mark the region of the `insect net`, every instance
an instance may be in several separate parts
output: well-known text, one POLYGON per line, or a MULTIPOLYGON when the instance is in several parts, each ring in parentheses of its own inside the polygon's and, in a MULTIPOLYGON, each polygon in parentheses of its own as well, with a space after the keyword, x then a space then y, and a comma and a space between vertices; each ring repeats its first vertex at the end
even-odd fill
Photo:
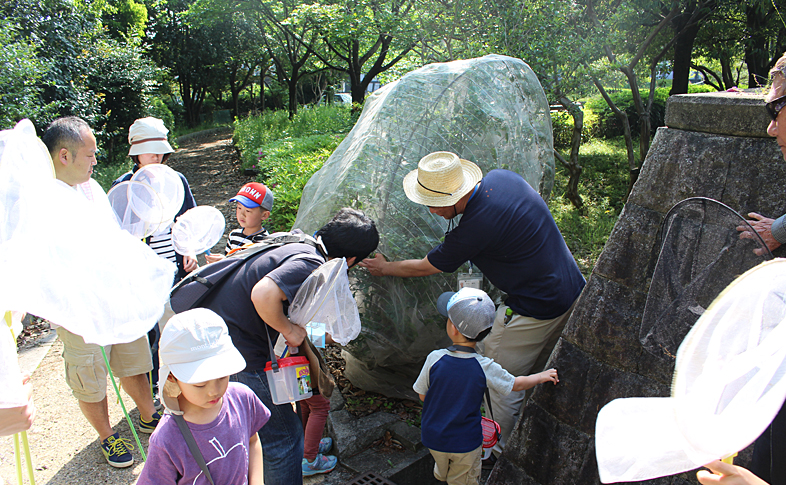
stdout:
POLYGON ((595 440, 600 479, 604 483, 641 481, 684 472, 743 450, 761 434, 779 411, 786 393, 786 259, 774 259, 760 264, 733 281, 709 306, 684 338, 677 352, 670 397, 632 398, 616 399, 602 408, 597 417, 595 440))
POLYGON ((88 342, 102 345, 129 342, 145 335, 161 316, 176 269, 174 264, 159 257, 141 241, 120 229, 112 212, 105 194, 94 191, 95 203, 66 184, 55 179, 48 151, 36 135, 32 123, 24 119, 12 130, 0 131, 0 266, 4 269, 0 282, 0 311, 12 310, 29 313, 44 318, 81 336, 88 342))
MULTIPOLYGON (((450 151, 479 165, 484 173, 496 168, 504 168, 518 173, 546 199, 553 187, 554 163, 549 106, 542 88, 532 70, 522 60, 496 55, 480 58, 428 65, 410 73, 370 95, 356 125, 318 172, 306 184, 294 226, 309 233, 324 225, 341 207, 357 207, 374 219, 380 234, 379 251, 391 260, 422 258, 439 243, 446 230, 447 222, 406 198, 402 185, 403 176, 415 168, 422 157, 434 151, 450 151)), ((383 368, 388 370, 385 375, 359 384, 348 359, 348 372, 356 385, 373 384, 378 391, 394 395, 393 386, 385 387, 381 380, 403 377, 402 389, 411 386, 427 353, 448 342, 444 328, 445 320, 436 312, 436 300, 441 292, 456 289, 456 276, 443 274, 422 278, 371 277, 365 270, 354 270, 350 276, 363 325, 360 336, 345 349, 363 365, 362 374, 383 368)))
POLYGON ((345 258, 335 258, 319 266, 302 284, 289 308, 289 317, 292 322, 305 327, 308 323, 317 322, 325 325, 325 329, 337 343, 345 345, 358 336, 361 326, 358 310, 350 288, 345 258))
POLYGON ((708 198, 697 197, 684 200, 675 205, 667 214, 660 229, 660 252, 648 294, 640 329, 640 340, 645 349, 654 355, 673 360, 678 347, 688 332, 716 296, 739 275, 772 256, 759 236, 737 212, 720 202, 708 198), (737 226, 745 227, 754 237, 750 239, 741 239, 737 226), (764 254, 760 256, 753 252, 760 248, 764 254))
POLYGON ((198 206, 188 210, 178 218, 172 228, 172 241, 175 249, 178 253, 192 257, 213 247, 222 237, 225 227, 225 218, 219 210, 211 206, 198 206))

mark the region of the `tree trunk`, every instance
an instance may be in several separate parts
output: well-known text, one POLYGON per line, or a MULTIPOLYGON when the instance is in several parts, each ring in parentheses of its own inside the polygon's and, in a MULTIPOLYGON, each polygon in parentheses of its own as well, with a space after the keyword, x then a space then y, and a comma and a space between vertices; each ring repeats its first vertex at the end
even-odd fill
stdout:
POLYGON ((592 77, 593 82, 596 86, 612 111, 614 112, 623 127, 624 137, 626 145, 627 155, 629 170, 629 186, 625 198, 626 201, 637 179, 640 170, 636 163, 630 124, 626 113, 620 110, 611 99, 605 89, 597 78, 592 77))
POLYGON ((692 53, 694 42, 700 27, 699 23, 694 23, 685 29, 685 24, 690 18, 690 14, 683 14, 675 18, 674 23, 674 30, 681 33, 676 40, 674 45, 673 68, 673 77, 670 95, 681 94, 686 94, 688 91, 690 72, 692 53))
POLYGON ((767 13, 762 9, 755 6, 746 6, 745 10, 746 14, 746 25, 749 38, 745 46, 745 61, 747 65, 749 75, 748 82, 748 87, 752 88, 766 85, 768 78, 768 66, 769 58, 767 46, 768 42, 767 33, 764 28, 767 20, 767 13))
POLYGON ((579 150, 581 142, 581 137, 583 129, 583 111, 570 100, 563 96, 559 96, 559 103, 569 112, 573 119, 573 129, 571 141, 569 161, 566 161, 555 149, 555 154, 557 158, 566 168, 569 174, 569 178, 566 191, 566 196, 576 209, 581 209, 583 205, 583 201, 578 191, 578 186, 583 167, 579 163, 579 150))
POLYGON ((297 112, 297 91, 298 83, 297 78, 294 73, 287 82, 288 88, 288 105, 289 119, 292 120, 297 112))

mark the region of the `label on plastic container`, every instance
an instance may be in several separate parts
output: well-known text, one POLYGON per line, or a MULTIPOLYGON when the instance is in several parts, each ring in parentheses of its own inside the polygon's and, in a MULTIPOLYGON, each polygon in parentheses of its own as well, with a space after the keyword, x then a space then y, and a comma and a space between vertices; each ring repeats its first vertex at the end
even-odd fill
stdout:
POLYGON ((310 373, 309 366, 305 365, 306 366, 298 366, 296 369, 296 377, 298 381, 298 388, 300 396, 303 396, 307 394, 311 395, 312 391, 310 381, 310 373))

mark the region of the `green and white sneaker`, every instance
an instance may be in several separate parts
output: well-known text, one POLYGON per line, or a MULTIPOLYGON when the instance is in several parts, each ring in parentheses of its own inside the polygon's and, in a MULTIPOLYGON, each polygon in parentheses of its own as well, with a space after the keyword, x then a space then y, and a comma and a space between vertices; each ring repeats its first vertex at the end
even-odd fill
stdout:
POLYGON ((140 415, 139 426, 139 430, 144 433, 149 434, 153 433, 157 426, 161 418, 160 413, 156 412, 152 415, 151 421, 147 422, 140 415))
POLYGON ((108 463, 112 466, 118 468, 128 467, 133 465, 134 461, 130 451, 134 449, 130 442, 122 438, 120 438, 119 433, 115 433, 101 442, 101 449, 108 463))

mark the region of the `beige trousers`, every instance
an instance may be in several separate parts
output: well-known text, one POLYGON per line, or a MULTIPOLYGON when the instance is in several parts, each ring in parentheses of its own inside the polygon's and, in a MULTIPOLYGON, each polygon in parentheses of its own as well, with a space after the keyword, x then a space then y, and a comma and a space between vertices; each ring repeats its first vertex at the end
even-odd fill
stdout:
POLYGON ((434 474, 435 478, 441 481, 445 481, 450 485, 478 485, 481 471, 481 465, 482 447, 479 447, 471 452, 461 453, 446 453, 433 450, 429 450, 435 461, 434 474))
MULTIPOLYGON (((508 323, 504 324, 505 311, 509 308, 503 304, 498 308, 490 334, 476 346, 481 354, 494 360, 514 376, 528 375, 542 371, 573 310, 575 302, 569 310, 556 318, 548 320, 541 320, 514 314, 508 323)), ((497 456, 501 453, 520 415, 525 399, 526 391, 511 392, 508 396, 503 396, 489 388, 492 405, 493 417, 500 424, 501 436, 499 441, 492 450, 497 456)))

